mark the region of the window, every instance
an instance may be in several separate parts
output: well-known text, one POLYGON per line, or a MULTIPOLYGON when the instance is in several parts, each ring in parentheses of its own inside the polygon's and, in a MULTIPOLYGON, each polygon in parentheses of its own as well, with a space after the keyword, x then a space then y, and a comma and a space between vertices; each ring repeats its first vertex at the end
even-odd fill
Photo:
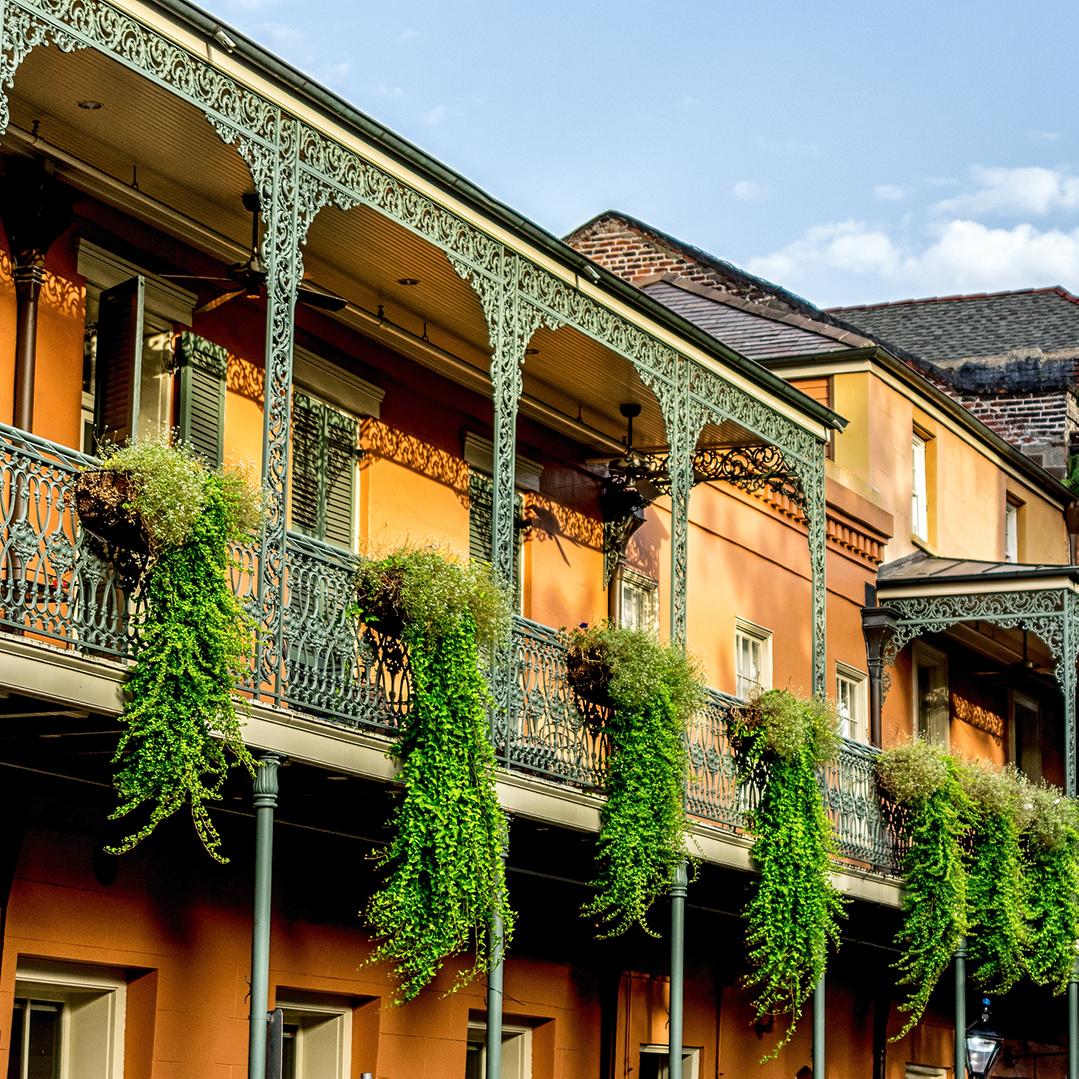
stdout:
POLYGON ((912 507, 911 511, 912 531, 915 536, 924 540, 928 539, 928 495, 926 461, 926 440, 916 433, 912 437, 912 507))
POLYGON ((293 396, 291 475, 291 526, 293 530, 350 551, 354 549, 356 538, 356 492, 359 427, 358 419, 316 398, 298 391, 293 396))
POLYGON ((656 581, 631 570, 623 569, 621 581, 621 625, 625 628, 643 631, 654 636, 658 635, 658 586, 656 581))
POLYGON ((943 653, 916 640, 912 646, 912 662, 914 691, 915 731, 918 737, 945 747, 949 744, 950 713, 947 658, 943 653))
POLYGON ((1004 558, 1006 562, 1017 563, 1019 559, 1019 522, 1021 505, 1009 497, 1005 502, 1004 513, 1004 558))
POLYGON ((1036 781, 1042 778, 1042 759, 1040 729, 1040 708, 1037 700, 1015 691, 1011 691, 1009 703, 1010 719, 1009 758, 1029 779, 1036 781))
MULTIPOLYGON (((532 1075, 531 1046, 532 1028, 522 1026, 504 1025, 502 1032, 502 1079, 529 1079, 532 1075)), ((469 1023, 466 1053, 465 1079, 484 1079, 486 1072, 486 1023, 473 1021, 469 1023)))
POLYGON ((736 695, 744 699, 772 686, 772 632, 738 618, 736 625, 735 646, 736 674, 736 695))
POLYGON ((17 970, 7 1079, 123 1079, 125 984, 118 973, 42 961, 34 965, 19 965, 17 970))
POLYGON ((283 1012, 283 1034, 281 1046, 281 1079, 349 1079, 352 1048, 352 1003, 348 1000, 308 993, 292 993, 284 1000, 278 999, 278 1006, 283 1012))
POLYGON ((867 675, 845 664, 837 663, 836 678, 836 693, 837 711, 840 718, 840 735, 850 740, 863 742, 867 740, 867 675))
MULTIPOLYGON (((638 1079, 666 1079, 669 1075, 669 1047, 665 1045, 641 1045, 638 1073, 638 1079)), ((683 1047, 683 1079, 698 1079, 699 1069, 700 1049, 683 1047)))

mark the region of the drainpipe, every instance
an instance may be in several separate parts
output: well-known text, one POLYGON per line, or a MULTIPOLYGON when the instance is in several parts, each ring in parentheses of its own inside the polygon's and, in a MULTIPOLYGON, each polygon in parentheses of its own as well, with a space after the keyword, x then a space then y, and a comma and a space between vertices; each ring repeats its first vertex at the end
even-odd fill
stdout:
POLYGON ((256 824, 251 976, 248 1079, 265 1079, 268 1013, 269 964, 272 868, 273 825, 278 793, 278 769, 283 759, 273 753, 262 756, 253 781, 256 824))
POLYGON ((823 971, 813 993, 813 1028, 812 1051, 812 1069, 814 1077, 818 1076, 822 1079, 825 1075, 825 1048, 826 1010, 825 975, 823 971))
POLYGON ((961 936, 955 954, 955 1033, 954 1044, 955 1076, 963 1078, 966 1074, 966 1048, 965 1044, 966 1020, 966 983, 965 962, 967 953, 966 936, 961 936))
POLYGON ((870 742, 878 748, 882 748, 882 723, 884 660, 885 646, 894 629, 897 612, 887 607, 866 606, 861 609, 863 634, 865 641, 869 679, 870 713, 870 742))
POLYGON ((677 866, 671 892, 671 964, 670 987, 669 1056, 668 1079, 683 1079, 683 1018, 685 905, 688 888, 688 865, 683 861, 677 866))

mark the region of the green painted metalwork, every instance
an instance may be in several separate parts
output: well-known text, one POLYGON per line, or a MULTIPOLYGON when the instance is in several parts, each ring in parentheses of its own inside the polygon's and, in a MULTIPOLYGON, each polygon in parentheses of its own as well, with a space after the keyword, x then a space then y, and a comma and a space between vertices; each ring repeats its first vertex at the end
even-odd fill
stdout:
MULTIPOLYGON (((1024 628, 1037 635, 1050 650, 1055 660, 1057 682, 1063 694, 1065 730, 1066 792, 1073 796, 1076 791, 1076 650, 1079 645, 1079 607, 1075 593, 1069 587, 1026 591, 1001 591, 895 598, 885 600, 888 609, 896 613, 894 628, 884 645, 884 664, 891 668, 900 650, 912 640, 926 632, 941 632, 961 622, 986 622, 1005 628, 1024 628)), ((885 676, 884 693, 888 690, 889 679, 885 676)))
POLYGON ((821 976, 813 992, 812 1070, 814 1075, 825 1076, 826 1044, 826 974, 822 972, 821 976))
POLYGON ((671 890, 671 960, 668 1071, 669 1079, 682 1079, 683 1074, 684 962, 685 907, 688 888, 688 872, 686 863, 682 862, 675 871, 675 877, 671 890))
POLYGON ((965 937, 961 937, 954 957, 954 1007, 955 1011, 954 1030, 954 1076, 964 1077, 967 1075, 966 1060, 966 967, 967 945, 965 937))
POLYGON ((267 1012, 269 989, 269 961, 271 916, 274 813, 277 805, 278 789, 278 769, 283 759, 273 754, 267 754, 262 757, 255 773, 253 787, 253 804, 255 811, 254 883, 251 962, 248 1073, 249 1079, 265 1079, 267 1039, 267 1012))

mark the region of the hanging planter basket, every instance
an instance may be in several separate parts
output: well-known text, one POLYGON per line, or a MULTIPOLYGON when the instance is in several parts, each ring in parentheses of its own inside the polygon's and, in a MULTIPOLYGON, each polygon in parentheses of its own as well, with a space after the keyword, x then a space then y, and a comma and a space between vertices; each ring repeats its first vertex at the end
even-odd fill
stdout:
POLYGON ((566 663, 567 679, 576 699, 577 708, 589 728, 598 733, 603 729, 607 716, 614 705, 609 689, 613 674, 608 650, 601 642, 573 640, 566 651, 566 663))
POLYGON ((368 631, 373 631, 381 637, 400 638, 407 621, 402 601, 402 590, 404 582, 404 570, 397 572, 388 572, 380 575, 372 587, 358 586, 356 600, 360 620, 368 631))
POLYGON ((75 503, 81 525, 104 544, 108 550, 125 551, 137 560, 145 560, 150 552, 149 540, 139 513, 132 508, 133 496, 131 476, 123 471, 98 469, 81 472, 75 479, 75 503))

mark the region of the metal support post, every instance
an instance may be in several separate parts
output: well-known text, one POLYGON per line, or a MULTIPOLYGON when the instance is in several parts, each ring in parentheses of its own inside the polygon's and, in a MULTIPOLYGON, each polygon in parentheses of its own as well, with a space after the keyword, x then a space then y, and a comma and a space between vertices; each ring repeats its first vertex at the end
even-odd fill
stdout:
POLYGON ((885 646, 894 629, 896 616, 894 611, 886 607, 865 606, 861 611, 863 634, 865 641, 869 679, 870 711, 870 742, 882 749, 882 722, 884 663, 885 646))
MULTIPOLYGON (((496 909, 490 921, 488 946, 492 964, 488 972, 486 998, 486 1079, 500 1079, 503 1032, 504 970, 505 946, 502 921, 496 909)), ((502 853, 503 862, 509 853, 505 848, 502 853)))
POLYGON ((1073 965, 1067 993, 1068 1029, 1068 1079, 1079 1079, 1079 960, 1073 965))
POLYGON ((966 937, 962 936, 955 954, 955 1032, 954 1047, 955 1075, 956 1079, 963 1079, 966 1075, 966 1047, 965 1038, 967 1022, 966 1017, 966 978, 965 963, 967 952, 966 937))
POLYGON ((683 860, 676 869, 671 892, 671 957, 669 1023, 669 1062, 668 1069, 669 1079, 683 1079, 683 1020, 685 905, 688 887, 688 866, 683 860))
POLYGON ((826 1010, 825 975, 823 972, 813 992, 813 1029, 812 1052, 812 1068, 814 1077, 825 1078, 826 1010))
POLYGON ((267 1036, 272 866, 273 827, 278 792, 278 769, 282 759, 273 753, 263 756, 254 776, 254 803, 256 822, 251 977, 248 1079, 265 1079, 267 1036))

